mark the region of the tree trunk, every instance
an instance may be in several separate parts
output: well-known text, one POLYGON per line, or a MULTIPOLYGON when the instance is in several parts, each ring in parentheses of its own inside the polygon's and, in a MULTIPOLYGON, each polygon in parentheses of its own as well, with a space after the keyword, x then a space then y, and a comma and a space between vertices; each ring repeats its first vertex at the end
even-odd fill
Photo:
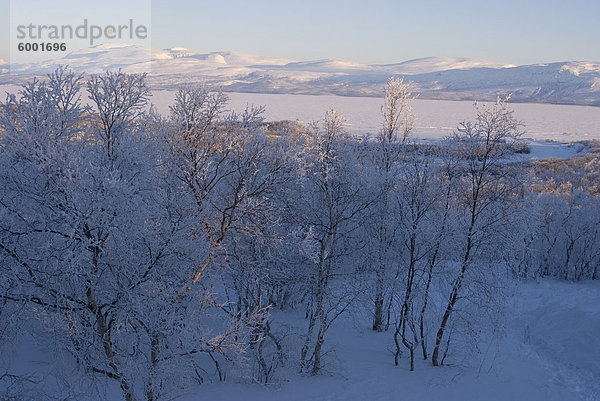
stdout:
POLYGON ((312 370, 312 374, 314 375, 318 374, 320 370, 321 358, 321 354, 322 346, 324 342, 324 330, 325 324, 323 321, 322 323, 317 340, 314 351, 314 361, 312 370))
POLYGON ((373 326, 373 330, 379 332, 383 331, 383 309, 384 297, 383 290, 384 282, 383 271, 377 271, 376 287, 376 291, 374 305, 375 306, 374 313, 373 326))

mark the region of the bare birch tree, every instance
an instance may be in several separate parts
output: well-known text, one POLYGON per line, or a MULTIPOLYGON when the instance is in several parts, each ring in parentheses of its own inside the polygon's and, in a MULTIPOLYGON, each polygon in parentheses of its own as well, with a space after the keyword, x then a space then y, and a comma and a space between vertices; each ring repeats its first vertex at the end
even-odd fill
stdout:
POLYGON ((461 123, 456 133, 452 138, 453 150, 456 154, 460 176, 456 195, 459 201, 456 205, 458 213, 464 217, 464 244, 461 248, 459 272, 453 281, 447 303, 437 331, 432 357, 432 364, 437 367, 440 363, 440 351, 448 323, 455 311, 456 306, 461 297, 461 292, 468 270, 476 267, 475 256, 485 242, 489 240, 489 236, 501 223, 503 208, 508 206, 510 198, 514 196, 515 183, 510 180, 511 176, 507 158, 513 155, 518 141, 522 133, 520 129, 521 125, 514 117, 507 104, 508 98, 504 99, 499 98, 496 103, 490 105, 476 106, 477 114, 475 121, 461 123))
MULTIPOLYGON (((381 108, 382 120, 382 126, 377 137, 378 148, 374 163, 376 167, 379 179, 378 184, 377 199, 372 217, 372 224, 375 258, 374 256, 375 286, 373 322, 373 330, 381 331, 389 327, 389 312, 387 322, 384 324, 384 304, 386 296, 386 276, 390 271, 394 256, 390 253, 394 246, 397 224, 391 202, 399 168, 398 164, 402 146, 412 130, 415 118, 411 111, 410 102, 415 96, 411 93, 411 84, 397 78, 392 77, 388 81, 385 88, 384 103, 381 108)), ((392 291, 387 291, 388 311, 393 297, 392 291)))

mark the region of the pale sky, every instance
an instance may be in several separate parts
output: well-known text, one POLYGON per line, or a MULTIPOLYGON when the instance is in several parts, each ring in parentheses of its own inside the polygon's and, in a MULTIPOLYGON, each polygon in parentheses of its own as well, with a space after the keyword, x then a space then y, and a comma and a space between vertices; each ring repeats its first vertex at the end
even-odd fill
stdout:
MULTIPOLYGON (((427 56, 470 57, 517 64, 578 60, 600 61, 600 0, 543 1, 511 0, 496 1, 480 0, 447 1, 431 0, 410 1, 376 0, 306 0, 302 1, 242 0, 203 1, 167 0, 148 0, 152 11, 152 48, 185 47, 198 52, 226 51, 230 50, 266 56, 306 60, 333 58, 370 64, 398 62, 427 56)), ((9 59, 10 0, 0 0, 0 25, 2 32, 0 59, 9 59)), ((124 16, 127 0, 105 0, 95 2, 95 7, 106 7, 124 16)), ((73 1, 74 7, 60 12, 76 17, 90 12, 90 2, 86 0, 73 1)), ((50 12, 56 2, 39 0, 39 8, 50 12)))

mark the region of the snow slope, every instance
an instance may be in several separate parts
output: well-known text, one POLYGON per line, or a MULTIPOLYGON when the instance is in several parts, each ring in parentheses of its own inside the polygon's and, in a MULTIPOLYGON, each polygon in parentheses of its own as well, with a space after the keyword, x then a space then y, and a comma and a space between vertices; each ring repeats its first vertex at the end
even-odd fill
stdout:
POLYGON ((268 401, 282 400, 297 401, 390 401, 394 400, 451 401, 487 400, 492 401, 520 400, 537 401, 592 401, 600 399, 600 342, 597 337, 600 330, 600 282, 567 283, 543 279, 540 283, 514 283, 516 290, 513 296, 507 300, 507 335, 495 346, 487 350, 487 358, 495 362, 490 366, 487 362, 435 368, 425 361, 418 361, 414 372, 409 372, 406 359, 397 367, 393 366, 391 350, 391 333, 377 333, 348 319, 335 324, 328 336, 329 345, 335 348, 334 361, 328 366, 329 374, 316 377, 295 377, 270 387, 225 383, 212 383, 182 399, 186 401, 208 400, 221 401, 242 399, 268 401))
MULTIPOLYGON (((301 376, 292 367, 275 383, 268 385, 242 383, 231 380, 201 384, 188 393, 172 399, 183 401, 233 401, 237 400, 258 401, 387 401, 408 400, 431 401, 497 401, 516 400, 539 401, 596 401, 600 399, 600 342, 597 337, 600 330, 600 281, 571 283, 548 279, 537 282, 510 282, 506 284, 513 289, 512 295, 506 299, 505 334, 499 341, 490 343, 480 356, 468 362, 434 368, 428 362, 417 359, 414 373, 409 371, 407 358, 401 359, 398 367, 393 365, 391 332, 375 333, 368 326, 369 318, 345 315, 334 323, 327 335, 324 374, 317 376, 301 376)), ((36 399, 49 398, 53 391, 77 391, 69 385, 68 376, 72 363, 66 354, 63 360, 53 361, 43 348, 34 347, 25 339, 15 353, 20 358, 14 359, 17 372, 34 368, 42 382, 33 391, 43 395, 36 399), (51 372, 59 375, 59 379, 52 376, 51 372)), ((91 383, 79 383, 81 387, 74 399, 105 399, 111 401, 123 400, 119 391, 113 382, 104 393, 95 393, 91 383)), ((292 311, 276 313, 275 319, 288 322, 290 330, 304 331, 306 321, 292 311)))
POLYGON ((460 58, 427 57, 406 61, 401 63, 385 65, 377 65, 373 66, 385 69, 391 70, 398 74, 406 74, 411 75, 429 73, 447 70, 460 69, 487 68, 508 68, 515 67, 515 65, 501 63, 478 59, 460 58))
POLYGON ((185 83, 201 82, 220 85, 229 91, 263 93, 330 94, 353 96, 380 96, 386 80, 393 75, 401 75, 414 82, 416 91, 423 99, 480 100, 494 100, 497 96, 512 93, 514 100, 524 102, 560 103, 600 106, 600 62, 581 61, 519 66, 476 59, 431 57, 384 65, 367 65, 341 60, 300 61, 277 58, 269 58, 234 52, 198 53, 185 48, 153 49, 133 45, 103 44, 69 53, 63 58, 28 64, 11 65, 11 74, 0 72, 0 82, 11 83, 32 75, 50 73, 60 64, 67 64, 76 71, 92 73, 118 69, 128 72, 149 72, 154 87, 170 88, 185 83))
POLYGON ((513 326, 523 331, 525 352, 544 367, 548 373, 548 384, 572 388, 578 397, 571 399, 600 400, 600 342, 598 336, 600 332, 600 282, 569 283, 552 280, 545 280, 537 284, 529 283, 522 286, 518 298, 512 299, 512 307, 519 313, 514 316, 513 326))

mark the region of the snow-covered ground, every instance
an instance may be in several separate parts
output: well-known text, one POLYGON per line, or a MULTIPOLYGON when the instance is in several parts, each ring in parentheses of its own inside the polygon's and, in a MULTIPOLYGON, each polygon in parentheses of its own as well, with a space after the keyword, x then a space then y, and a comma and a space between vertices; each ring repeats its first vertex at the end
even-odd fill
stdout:
MULTIPOLYGON (((368 326, 369 318, 343 315, 327 333, 324 373, 318 376, 300 376, 293 365, 274 383, 267 385, 237 382, 233 379, 222 382, 203 383, 187 394, 175 399, 182 401, 233 401, 237 400, 258 401, 391 401, 400 400, 439 401, 500 401, 515 400, 538 401, 595 401, 600 400, 600 281, 569 283, 547 278, 536 282, 512 282, 513 294, 506 299, 505 335, 486 349, 483 354, 470 361, 441 367, 432 367, 428 361, 417 360, 414 373, 409 371, 406 357, 400 360, 399 366, 394 366, 391 350, 393 346, 392 332, 374 333, 368 326)), ((26 342, 14 353, 20 357, 13 360, 11 367, 26 370, 32 368, 47 375, 40 384, 46 392, 70 388, 69 369, 73 362, 67 359, 53 362, 43 350, 26 342), (60 375, 55 378, 50 372, 60 375)), ((306 321, 293 311, 275 313, 274 319, 286 322, 292 332, 303 333, 306 321)), ((117 387, 112 382, 103 398, 110 401, 117 401, 123 399, 117 387)), ((90 399, 80 393, 81 399, 90 399)))
POLYGON ((587 152, 586 147, 580 143, 570 143, 550 141, 534 140, 528 140, 530 153, 521 156, 527 158, 533 158, 541 160, 545 159, 556 158, 567 159, 577 155, 581 155, 587 152))
POLYGON ((427 362, 419 361, 414 372, 409 372, 407 359, 403 359, 398 367, 392 364, 392 333, 374 333, 368 327, 358 325, 350 319, 339 320, 327 335, 326 345, 335 349, 332 363, 326 368, 330 373, 315 377, 296 377, 268 386, 246 384, 214 383, 202 386, 183 399, 187 401, 210 400, 215 401, 236 400, 343 401, 429 400, 462 401, 468 400, 587 401, 600 400, 600 340, 600 282, 568 283, 545 279, 539 282, 517 283, 514 295, 507 300, 506 335, 500 342, 487 350, 484 363, 477 362, 469 366, 449 366, 434 368, 427 362))

